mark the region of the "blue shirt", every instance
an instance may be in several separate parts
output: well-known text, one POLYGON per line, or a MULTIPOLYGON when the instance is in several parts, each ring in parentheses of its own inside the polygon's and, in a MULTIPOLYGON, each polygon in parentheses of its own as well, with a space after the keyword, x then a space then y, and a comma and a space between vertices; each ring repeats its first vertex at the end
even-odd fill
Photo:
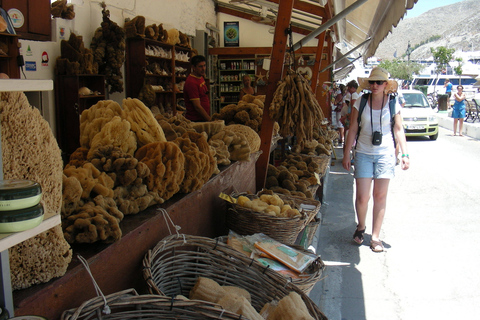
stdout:
POLYGON ((451 92, 452 88, 452 83, 449 82, 446 87, 446 93, 447 93, 451 92))

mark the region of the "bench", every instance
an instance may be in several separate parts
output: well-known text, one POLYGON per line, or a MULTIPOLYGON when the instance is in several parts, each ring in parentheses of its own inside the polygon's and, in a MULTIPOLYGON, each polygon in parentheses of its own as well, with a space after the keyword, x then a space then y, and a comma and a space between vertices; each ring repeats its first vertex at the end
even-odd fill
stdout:
POLYGON ((467 121, 470 119, 474 122, 478 119, 480 122, 480 99, 471 99, 471 101, 465 100, 466 114, 465 121, 467 121))

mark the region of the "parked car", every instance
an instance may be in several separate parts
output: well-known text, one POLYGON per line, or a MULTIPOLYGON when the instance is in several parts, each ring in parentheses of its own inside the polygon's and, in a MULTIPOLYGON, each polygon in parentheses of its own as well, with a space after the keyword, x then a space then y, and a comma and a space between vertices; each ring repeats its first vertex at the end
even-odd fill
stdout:
POLYGON ((401 90, 400 92, 405 100, 405 104, 401 111, 404 129, 407 137, 416 136, 428 136, 432 140, 436 140, 438 137, 438 121, 435 113, 431 107, 425 95, 420 90, 401 90))

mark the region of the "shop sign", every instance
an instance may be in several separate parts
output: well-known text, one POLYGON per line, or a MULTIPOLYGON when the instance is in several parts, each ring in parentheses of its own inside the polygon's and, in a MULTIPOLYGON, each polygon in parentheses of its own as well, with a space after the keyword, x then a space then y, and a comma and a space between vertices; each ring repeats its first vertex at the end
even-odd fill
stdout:
POLYGON ((33 56, 33 53, 31 49, 30 45, 28 45, 26 53, 26 56, 33 56))
POLYGON ((21 28, 24 24, 25 21, 24 16, 21 11, 15 8, 12 8, 8 10, 8 13, 12 21, 14 28, 21 28))
POLYGON ((25 64, 26 71, 34 71, 38 70, 36 68, 36 62, 34 61, 26 61, 25 64))
POLYGON ((237 21, 233 22, 224 22, 224 46, 227 47, 238 47, 239 45, 239 23, 240 22, 237 21))
POLYGON ((42 54, 42 66, 48 66, 49 59, 48 56, 48 54, 45 50, 42 54))

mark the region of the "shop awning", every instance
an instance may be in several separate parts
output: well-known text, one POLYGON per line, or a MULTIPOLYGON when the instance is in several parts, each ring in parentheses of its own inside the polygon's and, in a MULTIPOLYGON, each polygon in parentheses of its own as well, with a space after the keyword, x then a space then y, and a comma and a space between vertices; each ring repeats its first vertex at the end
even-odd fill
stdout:
MULTIPOLYGON (((370 38, 369 42, 357 50, 357 55, 361 54, 365 62, 369 57, 373 56, 380 43, 402 19, 407 9, 411 9, 418 0, 368 0, 334 24, 331 29, 335 31, 337 43, 345 43, 350 50, 370 38)), ((319 28, 356 2, 358 0, 295 0, 291 18, 293 31, 306 35, 319 28)), ((215 0, 218 11, 248 19, 257 20, 258 16, 266 16, 266 18, 274 20, 278 12, 279 0, 215 0), (268 10, 261 10, 268 7, 268 10)))
MULTIPOLYGON (((371 41, 358 51, 363 56, 364 62, 370 57, 374 55, 379 45, 399 22, 405 14, 407 9, 411 9, 418 0, 369 0, 336 24, 340 42, 347 42, 352 48, 370 37, 371 41)), ((333 0, 335 11, 336 15, 355 2, 355 0, 333 0)))

